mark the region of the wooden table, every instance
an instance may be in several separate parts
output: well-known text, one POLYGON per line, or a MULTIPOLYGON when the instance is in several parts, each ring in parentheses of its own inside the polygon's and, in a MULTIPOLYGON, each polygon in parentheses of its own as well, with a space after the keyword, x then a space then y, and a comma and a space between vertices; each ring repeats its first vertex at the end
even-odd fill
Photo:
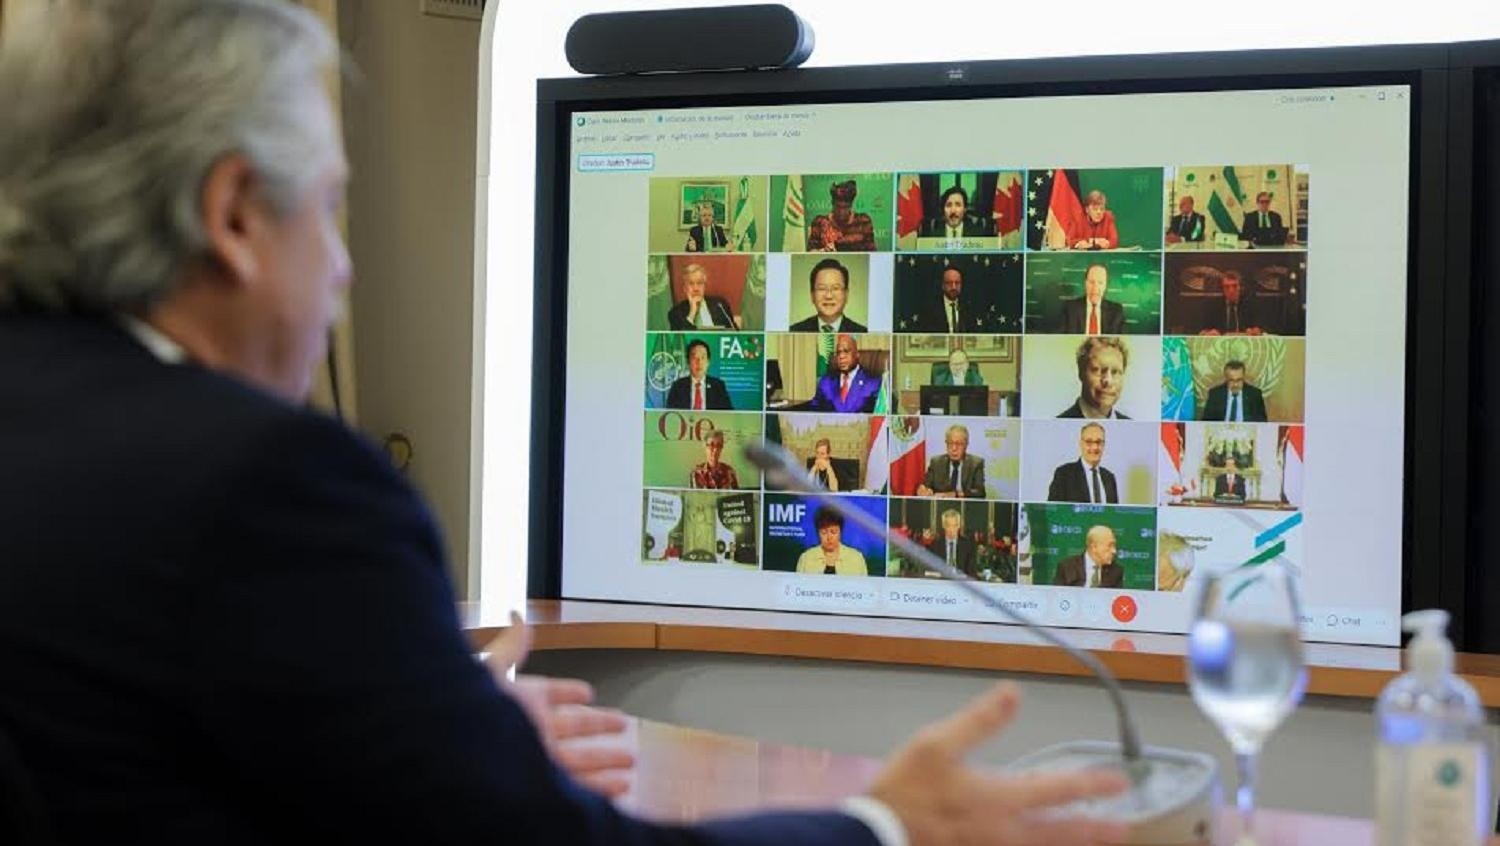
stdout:
MULTIPOLYGON (((624 649, 685 651, 853 661, 1066 676, 1085 676, 1088 672, 1059 650, 1043 643, 1020 627, 1011 625, 599 602, 536 600, 528 603, 528 620, 535 630, 534 649, 624 649)), ((1066 629, 1068 639, 1096 655, 1123 681, 1185 685, 1185 636, 1066 629)), ((1400 668, 1400 652, 1394 648, 1327 644, 1307 644, 1308 694, 1373 699, 1400 668)), ((1486 708, 1500 707, 1500 656, 1460 654, 1455 662, 1458 673, 1474 686, 1486 708)), ((504 625, 505 614, 466 602, 460 611, 476 645, 489 641, 504 625)))
MULTIPOLYGON (((633 722, 631 730, 639 761, 632 791, 620 803, 633 814, 663 821, 688 822, 759 809, 827 807, 862 790, 872 781, 881 764, 875 760, 765 742, 642 720, 633 722)), ((1258 812, 1258 842, 1263 846, 1356 846, 1373 842, 1373 823, 1367 820, 1270 810, 1258 812)), ((1233 843, 1237 825, 1232 811, 1226 810, 1220 843, 1233 843)))

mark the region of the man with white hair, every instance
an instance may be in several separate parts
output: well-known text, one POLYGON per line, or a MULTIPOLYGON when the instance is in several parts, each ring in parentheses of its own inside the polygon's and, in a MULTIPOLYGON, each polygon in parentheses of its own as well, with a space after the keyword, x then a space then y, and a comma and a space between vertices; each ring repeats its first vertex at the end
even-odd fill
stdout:
POLYGON ((557 744, 560 734, 618 731, 621 718, 590 710, 574 721, 550 703, 588 700, 587 687, 502 681, 525 636, 519 625, 498 645, 494 672, 476 661, 458 624, 439 536, 419 497, 371 444, 303 404, 352 269, 336 223, 346 171, 334 112, 321 84, 337 46, 311 14, 283 0, 59 0, 22 7, 34 17, 8 21, 0 53, 0 313, 0 514, 0 729, 35 788, 29 814, 65 843, 242 844, 301 842, 464 844, 804 844, 1093 842, 1120 829, 1038 816, 1043 807, 1124 786, 1119 774, 996 778, 967 769, 961 755, 1013 717, 1015 692, 997 688, 897 753, 866 794, 837 812, 765 815, 678 828, 632 820, 591 788, 623 790, 610 773, 630 761, 616 746, 592 751, 557 744))

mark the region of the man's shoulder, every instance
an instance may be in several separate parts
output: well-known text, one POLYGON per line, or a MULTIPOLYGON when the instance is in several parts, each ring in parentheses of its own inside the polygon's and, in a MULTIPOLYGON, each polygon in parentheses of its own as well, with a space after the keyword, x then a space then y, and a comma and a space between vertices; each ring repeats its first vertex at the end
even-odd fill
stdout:
POLYGON ((840 333, 864 333, 868 332, 867 327, 845 316, 841 324, 840 329, 840 333))
POLYGON ((812 316, 792 324, 788 327, 788 331, 799 332, 817 331, 818 324, 816 316, 812 316))

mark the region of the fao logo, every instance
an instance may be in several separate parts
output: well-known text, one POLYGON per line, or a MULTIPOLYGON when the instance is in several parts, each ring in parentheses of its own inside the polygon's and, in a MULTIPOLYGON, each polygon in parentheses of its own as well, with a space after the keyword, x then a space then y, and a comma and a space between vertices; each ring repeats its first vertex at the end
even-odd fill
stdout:
POLYGON ((648 382, 655 391, 666 391, 679 376, 683 370, 676 357, 668 352, 660 351, 653 354, 648 362, 647 369, 648 382))

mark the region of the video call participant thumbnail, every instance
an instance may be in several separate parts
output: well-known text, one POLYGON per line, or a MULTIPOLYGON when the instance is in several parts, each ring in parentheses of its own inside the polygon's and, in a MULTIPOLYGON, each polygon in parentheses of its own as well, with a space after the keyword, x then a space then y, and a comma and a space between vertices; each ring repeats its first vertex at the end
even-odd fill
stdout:
POLYGON ((1127 348, 1118 337, 1088 337, 1078 348, 1076 362, 1081 394, 1074 404, 1059 414, 1058 418, 1130 419, 1114 409, 1120 397, 1129 357, 1127 348))
POLYGON ((978 578, 979 572, 976 563, 977 544, 963 534, 963 515, 957 508, 950 508, 941 513, 941 532, 928 543, 926 548, 929 552, 970 578, 978 578))
POLYGON ((858 344, 853 335, 839 334, 835 341, 835 349, 829 370, 818 381, 814 397, 805 405, 804 410, 846 413, 870 413, 874 411, 882 386, 882 378, 867 372, 860 366, 858 344))
POLYGON ((1108 286, 1108 268, 1102 264, 1096 263, 1088 266, 1084 275, 1084 293, 1081 297, 1064 300, 1058 331, 1065 334, 1114 335, 1122 333, 1124 326, 1124 310, 1121 304, 1106 298, 1108 286))
POLYGON ((970 437, 967 427, 961 424, 953 424, 947 428, 944 435, 945 453, 930 460, 922 484, 917 487, 917 494, 924 497, 984 499, 985 493, 985 476, 984 459, 968 453, 970 437))
POLYGON ((963 333, 975 331, 977 324, 978 310, 972 302, 966 302, 963 296, 964 276, 960 267, 950 265, 942 270, 940 275, 939 294, 919 316, 914 331, 937 333, 963 333))
POLYGON ((1224 472, 1215 478, 1214 499, 1242 502, 1246 499, 1246 483, 1245 478, 1239 471, 1237 459, 1232 455, 1224 457, 1224 472))
POLYGON ((1256 196, 1256 210, 1245 213, 1240 232, 1240 239, 1248 242, 1254 247, 1266 247, 1285 246, 1289 240, 1289 231, 1283 224, 1281 214, 1270 209, 1272 197, 1269 191, 1259 191, 1256 196))
POLYGON ((1253 299, 1245 296, 1240 272, 1226 269, 1221 276, 1220 289, 1221 297, 1208 299, 1208 309, 1201 334, 1211 336, 1226 334, 1259 335, 1263 332, 1256 319, 1253 299))
POLYGON ((705 460, 695 466, 690 473, 689 487, 696 489, 734 489, 740 487, 737 475, 733 467, 722 461, 725 439, 724 433, 719 430, 712 430, 703 436, 705 460))
POLYGON ((1113 213, 1107 209, 1108 199, 1103 191, 1096 189, 1088 192, 1083 201, 1083 215, 1073 219, 1067 229, 1067 243, 1073 250, 1101 250, 1114 249, 1119 246, 1120 240, 1113 213))
POLYGON ((1105 450, 1106 436, 1104 427, 1096 422, 1083 425, 1079 435, 1079 460, 1068 462, 1056 468, 1048 490, 1048 501, 1096 504, 1118 504, 1120 500, 1115 474, 1102 465, 1105 450))
POLYGON ((732 410, 729 394, 723 381, 708 374, 710 359, 709 345, 702 340, 694 339, 687 344, 687 355, 689 375, 676 379, 669 388, 665 407, 676 409, 705 410, 732 410))
POLYGON ((683 298, 668 311, 668 322, 671 329, 682 331, 698 329, 723 329, 727 330, 739 328, 739 322, 734 316, 728 302, 721 297, 705 295, 709 280, 709 275, 705 267, 699 264, 690 264, 683 271, 683 298))
POLYGON ((1243 361, 1229 360, 1223 368, 1224 382, 1209 390, 1201 419, 1205 421, 1248 422, 1267 422, 1268 416, 1264 398, 1260 389, 1246 380, 1246 366, 1243 361))
POLYGON ((796 564, 796 572, 802 574, 822 574, 848 576, 865 576, 869 574, 865 558, 860 551, 844 545, 842 541, 844 517, 833 509, 824 506, 815 511, 814 522, 818 537, 817 543, 803 552, 796 564))
POLYGON ((859 251, 866 252, 876 250, 875 228, 871 216, 864 212, 856 212, 853 207, 859 190, 856 180, 850 179, 829 185, 831 205, 831 213, 816 215, 809 224, 807 232, 807 251, 812 252, 846 252, 859 251))
POLYGON ((847 461, 840 461, 833 458, 831 441, 827 438, 819 438, 814 446, 814 455, 806 460, 809 481, 820 488, 833 492, 854 490, 858 483, 851 470, 857 467, 857 463, 852 465, 847 461))
POLYGON ((966 351, 960 348, 951 350, 948 356, 946 369, 937 368, 930 383, 937 386, 981 386, 985 384, 983 376, 978 367, 972 364, 966 351))
POLYGON ((714 207, 710 202, 702 202, 697 205, 698 224, 690 229, 684 249, 687 252, 723 251, 729 248, 729 237, 723 226, 716 223, 714 207))
POLYGON ((849 300, 850 276, 848 267, 837 259, 829 258, 817 263, 809 273, 809 286, 811 299, 816 314, 790 325, 789 332, 819 332, 832 333, 841 332, 866 333, 868 328, 844 314, 849 300))
POLYGON ((1165 243, 1170 244, 1204 242, 1206 233, 1206 220, 1204 215, 1194 210, 1195 202, 1192 196, 1186 195, 1179 200, 1178 213, 1172 216, 1165 234, 1165 243))
POLYGON ((1053 578, 1053 585, 1060 586, 1110 588, 1121 588, 1123 583, 1123 568, 1116 562, 1117 544, 1114 531, 1106 525, 1094 525, 1088 529, 1085 535, 1085 548, 1082 554, 1061 559, 1058 563, 1053 578))
POLYGON ((955 185, 946 189, 941 195, 942 217, 924 219, 918 237, 954 240, 970 237, 995 237, 996 233, 993 219, 985 219, 969 213, 969 193, 960 186, 955 185))

